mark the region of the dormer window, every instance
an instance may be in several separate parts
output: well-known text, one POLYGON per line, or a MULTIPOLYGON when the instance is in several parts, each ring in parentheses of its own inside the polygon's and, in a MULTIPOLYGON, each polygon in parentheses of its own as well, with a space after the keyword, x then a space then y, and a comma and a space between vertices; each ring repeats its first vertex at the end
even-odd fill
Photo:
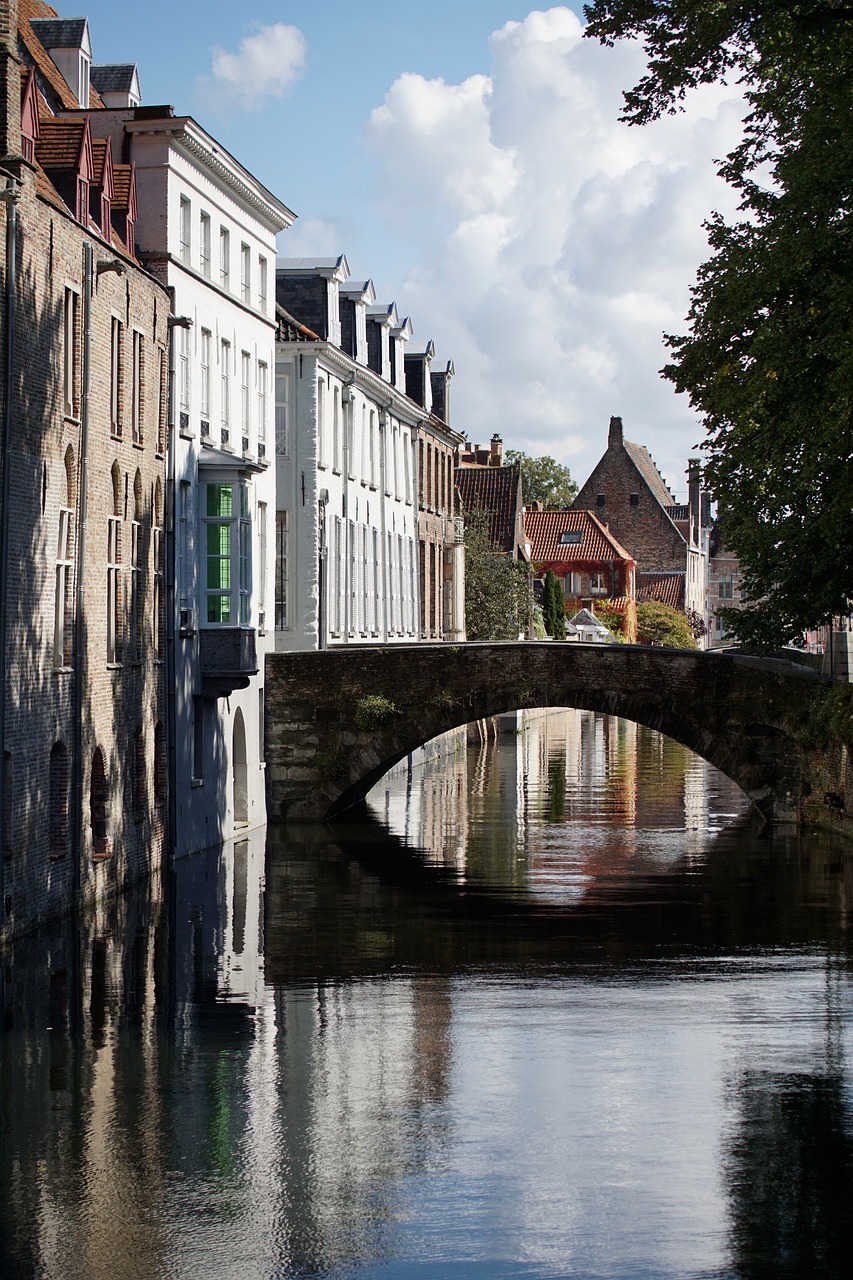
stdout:
POLYGON ((79 59, 78 78, 77 97, 79 105, 88 109, 90 97, 90 82, 91 60, 89 56, 81 49, 79 59))
POLYGON ((77 204, 76 215, 77 219, 85 224, 88 220, 87 218, 89 195, 89 183, 82 178, 78 178, 77 183, 77 204))

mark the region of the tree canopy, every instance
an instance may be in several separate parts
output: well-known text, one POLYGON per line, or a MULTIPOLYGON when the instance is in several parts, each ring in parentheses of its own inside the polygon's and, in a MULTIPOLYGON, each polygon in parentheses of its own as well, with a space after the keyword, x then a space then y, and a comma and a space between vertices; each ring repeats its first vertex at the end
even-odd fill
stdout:
POLYGON ((666 337, 673 357, 662 372, 700 413, 705 427, 705 478, 726 520, 727 539, 741 560, 746 604, 728 620, 738 635, 750 641, 779 643, 848 610, 853 583, 853 161, 853 6, 830 0, 597 0, 586 7, 589 35, 608 43, 631 35, 643 39, 649 59, 647 75, 625 94, 625 120, 639 125, 677 108, 690 87, 729 76, 741 82, 749 105, 743 139, 722 165, 721 173, 740 194, 743 216, 730 225, 714 214, 708 224, 712 256, 699 270, 688 317, 689 334, 666 337))
POLYGON ((526 631, 531 614, 532 599, 527 565, 512 560, 510 556, 499 551, 491 542, 489 534, 489 513, 481 507, 465 512, 465 611, 468 640, 516 640, 526 631))
POLYGON ((504 456, 507 465, 518 465, 521 473, 523 502, 528 505, 538 501, 546 507, 564 508, 570 506, 577 494, 578 487, 571 476, 569 468, 557 462, 550 456, 532 457, 521 451, 507 450, 504 456))
POLYGON ((637 640, 639 644, 695 649, 696 643, 685 615, 671 606, 658 601, 647 601, 637 605, 637 640))

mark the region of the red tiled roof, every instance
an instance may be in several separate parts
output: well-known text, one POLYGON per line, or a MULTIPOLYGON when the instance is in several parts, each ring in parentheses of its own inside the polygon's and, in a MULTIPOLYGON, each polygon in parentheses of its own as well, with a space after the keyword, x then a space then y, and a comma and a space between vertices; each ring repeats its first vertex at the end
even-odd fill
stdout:
POLYGON ((685 574, 677 572, 663 573, 639 572, 637 576, 637 602, 658 601, 680 610, 684 608, 685 592, 685 574))
POLYGON ((532 562, 580 562, 599 563, 618 559, 632 561, 632 557, 590 510, 539 510, 525 509, 525 534, 531 545, 532 562), (580 543, 562 544, 560 539, 564 531, 581 535, 580 543))
POLYGON ((521 478, 518 466, 501 466, 497 467, 464 467, 455 469, 455 482, 459 493, 462 510, 470 512, 480 509, 489 512, 489 534, 492 544, 501 551, 511 554, 515 554, 517 521, 521 506, 521 478))
POLYGON ((79 163, 85 126, 85 121, 48 118, 42 121, 40 127, 40 137, 36 144, 36 157, 40 165, 47 170, 76 170, 79 163))

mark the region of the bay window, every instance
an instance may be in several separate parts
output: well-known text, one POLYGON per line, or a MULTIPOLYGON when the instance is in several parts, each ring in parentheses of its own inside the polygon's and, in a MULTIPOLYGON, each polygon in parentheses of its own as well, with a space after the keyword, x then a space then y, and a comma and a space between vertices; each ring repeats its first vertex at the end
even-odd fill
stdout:
POLYGON ((237 480, 228 482, 210 482, 205 485, 206 492, 203 509, 205 560, 205 599, 203 617, 208 626, 249 626, 251 618, 251 526, 249 488, 245 482, 237 480))

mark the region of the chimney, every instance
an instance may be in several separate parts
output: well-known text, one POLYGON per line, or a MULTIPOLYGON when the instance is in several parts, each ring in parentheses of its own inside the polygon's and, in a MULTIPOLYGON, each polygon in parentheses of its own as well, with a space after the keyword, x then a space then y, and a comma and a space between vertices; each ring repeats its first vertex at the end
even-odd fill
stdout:
POLYGON ((489 465, 493 467, 500 467, 502 463, 503 446, 501 437, 497 432, 491 437, 490 448, 489 465))
POLYGON ((689 458, 688 463, 688 498, 690 537, 692 545, 700 545, 699 527, 701 514, 701 463, 699 458, 689 458))
POLYGON ((608 448, 620 446, 623 444, 623 426, 621 417, 611 416, 609 425, 608 448))
POLYGON ((21 118, 20 111, 21 89, 21 64, 17 53, 18 41, 18 0, 9 0, 0 6, 0 125, 2 132, 0 143, 0 157, 15 157, 21 154, 21 118))

